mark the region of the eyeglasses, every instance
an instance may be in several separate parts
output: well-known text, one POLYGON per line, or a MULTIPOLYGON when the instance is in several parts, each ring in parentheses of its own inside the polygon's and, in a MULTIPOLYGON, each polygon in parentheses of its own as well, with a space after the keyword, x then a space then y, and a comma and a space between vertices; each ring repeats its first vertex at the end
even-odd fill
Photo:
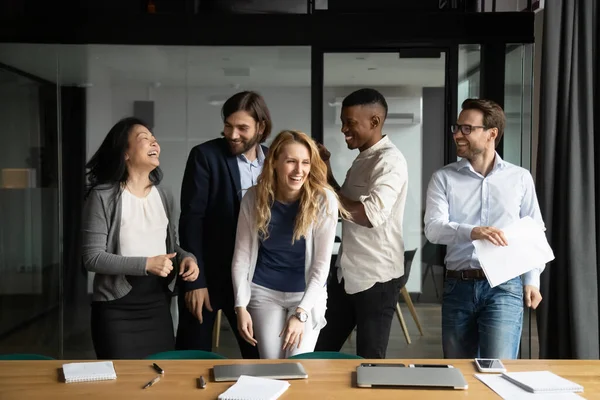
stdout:
POLYGON ((484 129, 488 129, 487 127, 483 126, 462 125, 460 124, 454 124, 450 126, 451 132, 452 134, 456 134, 459 130, 461 131, 463 135, 470 135, 473 131, 474 130, 480 128, 484 129))

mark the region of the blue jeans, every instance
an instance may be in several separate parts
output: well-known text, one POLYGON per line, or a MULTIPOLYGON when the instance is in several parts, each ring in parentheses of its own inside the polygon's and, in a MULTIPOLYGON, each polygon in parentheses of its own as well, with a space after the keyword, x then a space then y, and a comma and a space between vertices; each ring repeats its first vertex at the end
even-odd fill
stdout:
POLYGON ((521 278, 517 277, 498 286, 491 288, 486 280, 465 280, 450 278, 445 279, 442 312, 442 338, 444 357, 453 359, 474 358, 486 358, 517 359, 522 329, 523 313, 523 288, 521 278))

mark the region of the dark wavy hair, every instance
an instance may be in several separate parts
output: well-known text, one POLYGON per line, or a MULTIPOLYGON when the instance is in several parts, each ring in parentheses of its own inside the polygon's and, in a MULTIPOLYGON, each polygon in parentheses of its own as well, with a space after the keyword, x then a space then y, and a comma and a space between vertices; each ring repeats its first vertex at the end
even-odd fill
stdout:
POLYGON ((264 131, 259 139, 259 143, 264 143, 270 135, 272 127, 272 122, 270 112, 263 97, 259 93, 252 91, 243 91, 231 96, 223 105, 221 111, 223 122, 233 114, 239 111, 245 111, 258 123, 264 124, 264 131))
MULTIPOLYGON (((140 119, 133 117, 127 117, 122 119, 112 127, 103 141, 99 148, 86 165, 86 176, 88 181, 86 198, 92 190, 98 186, 107 184, 112 186, 118 194, 121 185, 127 181, 128 175, 125 158, 125 154, 128 147, 129 135, 132 129, 136 125, 141 125, 150 130, 147 124, 140 119)), ((161 170, 158 166, 150 173, 149 178, 152 185, 158 185, 162 179, 163 174, 161 170)))

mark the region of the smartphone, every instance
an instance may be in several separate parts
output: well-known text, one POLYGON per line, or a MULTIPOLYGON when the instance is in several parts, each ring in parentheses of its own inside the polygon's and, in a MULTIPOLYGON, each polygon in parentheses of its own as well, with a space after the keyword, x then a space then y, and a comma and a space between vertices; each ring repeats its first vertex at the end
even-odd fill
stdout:
POLYGON ((445 364, 411 364, 410 363, 409 368, 455 368, 451 365, 445 364))
POLYGON ((502 373, 506 372, 506 368, 499 359, 484 359, 476 358, 475 363, 479 371, 485 373, 502 373))

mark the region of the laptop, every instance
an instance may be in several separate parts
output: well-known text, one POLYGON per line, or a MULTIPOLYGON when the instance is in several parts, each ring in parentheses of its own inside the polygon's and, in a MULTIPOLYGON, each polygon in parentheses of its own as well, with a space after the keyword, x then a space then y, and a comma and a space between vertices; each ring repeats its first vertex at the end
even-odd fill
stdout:
POLYGON ((305 379, 309 377, 301 363, 271 363, 269 364, 257 363, 255 364, 235 364, 215 365, 213 369, 215 381, 219 382, 232 381, 236 381, 242 375, 275 379, 305 379))
POLYGON ((362 365, 357 367, 357 387, 411 387, 457 389, 468 389, 468 385, 459 369, 455 368, 409 368, 398 366, 386 366, 381 364, 376 366, 368 365, 362 365))

